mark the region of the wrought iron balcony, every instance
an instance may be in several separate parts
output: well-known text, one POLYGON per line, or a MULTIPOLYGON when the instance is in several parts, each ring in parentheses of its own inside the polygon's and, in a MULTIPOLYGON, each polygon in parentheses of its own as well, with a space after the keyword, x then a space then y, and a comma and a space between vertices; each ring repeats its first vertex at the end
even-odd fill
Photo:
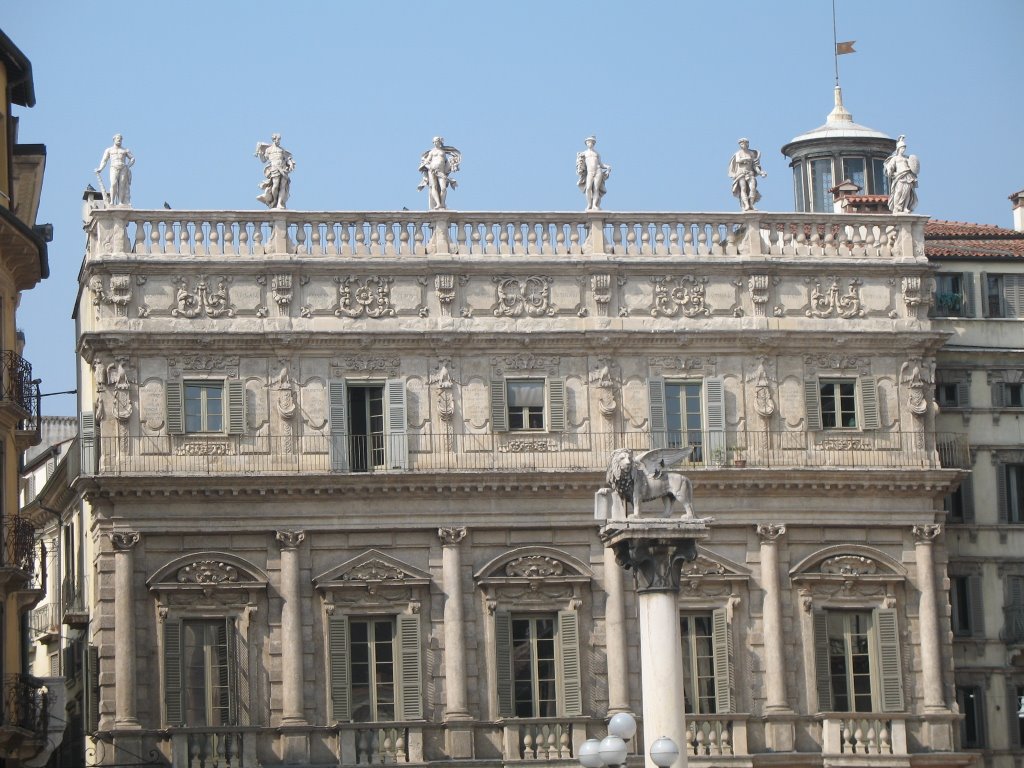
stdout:
POLYGON ((287 436, 202 434, 139 436, 125 435, 97 440, 98 460, 83 473, 106 475, 207 475, 340 474, 392 472, 516 472, 605 471, 612 449, 628 447, 640 453, 656 446, 694 445, 690 460, 682 465, 683 471, 720 470, 736 467, 756 469, 841 469, 890 470, 969 468, 968 443, 963 435, 951 433, 752 431, 653 434, 649 433, 523 432, 460 434, 345 435, 319 433, 287 436))
POLYGON ((23 674, 10 674, 3 677, 3 687, 2 710, 0 710, 0 727, 20 729, 35 734, 45 734, 48 722, 48 693, 42 681, 32 676, 23 674))
POLYGON ((35 569, 37 553, 35 538, 35 527, 26 519, 16 515, 4 521, 3 528, 3 560, 0 566, 22 572, 27 579, 35 580, 37 576, 35 569))
POLYGON ((14 406, 21 412, 17 432, 20 448, 26 448, 38 442, 40 427, 40 410, 39 381, 32 379, 32 368, 29 362, 13 351, 5 350, 0 353, 0 406, 14 406))
POLYGON ((87 602, 87 578, 82 576, 75 579, 64 579, 61 588, 62 599, 63 623, 69 626, 82 626, 88 624, 89 616, 89 608, 87 602))

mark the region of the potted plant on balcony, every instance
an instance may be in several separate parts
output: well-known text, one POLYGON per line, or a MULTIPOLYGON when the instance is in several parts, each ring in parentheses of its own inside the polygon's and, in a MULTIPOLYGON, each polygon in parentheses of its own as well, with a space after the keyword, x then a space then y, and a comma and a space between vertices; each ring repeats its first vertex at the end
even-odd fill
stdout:
POLYGON ((741 447, 733 447, 729 449, 730 459, 732 466, 739 468, 747 467, 747 460, 745 454, 745 449, 741 447))

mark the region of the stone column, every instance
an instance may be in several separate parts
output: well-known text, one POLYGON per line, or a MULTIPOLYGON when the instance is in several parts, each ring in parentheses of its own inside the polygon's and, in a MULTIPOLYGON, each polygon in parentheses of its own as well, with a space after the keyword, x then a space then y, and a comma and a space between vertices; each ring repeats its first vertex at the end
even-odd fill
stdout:
POLYGON ((915 541, 915 549, 920 597, 918 610, 921 639, 921 660, 924 689, 924 703, 927 710, 945 710, 943 690, 941 660, 941 648, 933 551, 933 542, 941 533, 941 525, 935 524, 913 526, 912 531, 915 541))
POLYGON ((604 554, 604 578, 606 593, 605 616, 608 699, 609 715, 630 710, 628 684, 627 643, 625 617, 624 571, 617 563, 613 549, 607 548, 604 554))
POLYGON ((463 595, 461 573, 460 543, 468 533, 465 527, 438 528, 438 535, 442 543, 442 589, 445 597, 444 606, 444 661, 446 698, 444 716, 446 727, 446 750, 450 758, 472 758, 472 731, 468 724, 472 719, 467 703, 466 656, 464 633, 463 595))
POLYGON ((276 531, 276 538, 281 548, 281 579, 280 590, 283 602, 281 624, 282 672, 282 724, 305 724, 303 700, 303 672, 302 655, 303 651, 298 549, 305 537, 304 531, 276 531))
POLYGON ((782 611, 777 541, 786 531, 785 525, 757 524, 757 533, 760 539, 761 580, 764 591, 764 598, 762 615, 765 662, 766 710, 789 710, 785 687, 785 660, 786 646, 782 630, 782 611))
POLYGON ((140 727, 136 715, 136 667, 134 581, 134 547, 141 538, 137 531, 114 531, 109 534, 114 550, 115 571, 114 578, 114 615, 115 725, 115 729, 135 729, 140 727))

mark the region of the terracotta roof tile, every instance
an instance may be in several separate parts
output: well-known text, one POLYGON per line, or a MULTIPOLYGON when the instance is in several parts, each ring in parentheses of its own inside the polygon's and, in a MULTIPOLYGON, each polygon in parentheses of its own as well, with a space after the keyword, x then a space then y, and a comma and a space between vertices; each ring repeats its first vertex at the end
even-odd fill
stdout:
POLYGON ((1024 259, 1024 233, 1002 227, 966 222, 933 220, 926 223, 925 230, 925 244, 926 256, 931 259, 954 258, 979 259, 1024 259))

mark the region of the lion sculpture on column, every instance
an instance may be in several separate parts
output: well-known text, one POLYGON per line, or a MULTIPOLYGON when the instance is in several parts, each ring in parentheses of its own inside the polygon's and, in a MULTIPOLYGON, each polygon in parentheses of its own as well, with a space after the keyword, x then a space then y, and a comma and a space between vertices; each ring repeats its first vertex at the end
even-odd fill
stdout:
POLYGON ((692 485, 690 480, 679 472, 669 471, 669 467, 688 459, 692 451, 692 445, 684 448, 656 449, 637 454, 632 449, 620 448, 613 451, 606 477, 613 492, 621 501, 623 512, 628 505, 632 505, 632 514, 638 516, 642 502, 661 498, 664 505, 662 517, 672 516, 674 502, 678 501, 683 507, 682 519, 691 520, 695 518, 692 502, 692 485))

